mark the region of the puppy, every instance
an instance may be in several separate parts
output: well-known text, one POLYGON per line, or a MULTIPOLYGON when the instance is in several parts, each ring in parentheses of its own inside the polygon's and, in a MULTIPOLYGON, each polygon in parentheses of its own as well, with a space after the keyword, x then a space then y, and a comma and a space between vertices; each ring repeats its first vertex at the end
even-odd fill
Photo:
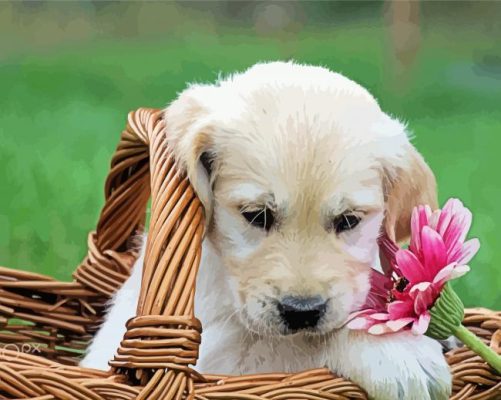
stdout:
MULTIPOLYGON (((344 325, 350 313, 360 308, 369 294, 369 269, 379 263, 377 239, 383 231, 396 241, 408 237, 411 209, 419 203, 436 205, 435 179, 429 168, 409 141, 404 125, 383 112, 367 90, 343 76, 321 67, 301 65, 290 62, 262 63, 211 85, 191 85, 165 111, 168 139, 179 168, 187 173, 205 208, 207 229, 197 286, 195 311, 205 327, 197 371, 221 374, 240 374, 282 371, 292 372, 326 366, 336 373, 357 382, 375 399, 447 399, 451 390, 451 377, 439 344, 431 339, 405 332, 373 337, 365 332, 347 330, 344 325)), ((126 320, 134 315, 140 288, 142 258, 136 263, 131 277, 116 295, 106 321, 96 336, 82 365, 105 369, 123 335, 126 320)))

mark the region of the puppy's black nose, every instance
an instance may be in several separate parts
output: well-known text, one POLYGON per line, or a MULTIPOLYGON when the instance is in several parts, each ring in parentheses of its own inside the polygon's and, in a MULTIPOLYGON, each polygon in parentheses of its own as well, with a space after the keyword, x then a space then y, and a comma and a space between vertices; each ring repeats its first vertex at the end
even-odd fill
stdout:
POLYGON ((287 296, 278 304, 278 308, 281 317, 284 323, 290 331, 295 331, 303 329, 307 329, 316 327, 318 323, 325 313, 326 309, 326 301, 319 296, 313 297, 303 297, 287 296))

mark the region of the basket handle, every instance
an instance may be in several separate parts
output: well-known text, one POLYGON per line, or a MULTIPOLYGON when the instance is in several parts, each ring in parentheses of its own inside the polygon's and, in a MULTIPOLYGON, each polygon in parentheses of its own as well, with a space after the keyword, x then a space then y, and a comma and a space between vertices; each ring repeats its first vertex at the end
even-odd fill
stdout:
POLYGON ((130 270, 138 256, 139 249, 133 244, 138 234, 144 230, 146 207, 150 194, 149 139, 147 130, 137 121, 156 112, 151 109, 141 109, 129 114, 127 128, 122 132, 120 140, 111 162, 110 171, 105 182, 105 204, 101 211, 96 230, 90 233, 88 239, 88 254, 73 274, 73 278, 85 287, 89 288, 107 298, 111 297, 116 290, 123 284, 130 274, 130 270))
MULTIPOLYGON (((196 373, 189 367, 197 362, 201 333, 201 324, 194 316, 195 279, 200 261, 204 221, 203 207, 186 177, 177 171, 167 145, 164 122, 161 111, 141 108, 129 114, 128 123, 113 159, 111 171, 106 184, 107 203, 102 212, 95 238, 96 247, 119 251, 124 249, 131 235, 143 226, 146 205, 151 187, 151 211, 149 232, 144 261, 141 291, 136 317, 128 321, 126 333, 114 359, 109 363, 116 371, 127 374, 133 379, 139 379, 144 388, 137 399, 158 399, 191 398, 194 390, 192 376, 196 373)), ((81 279, 83 275, 81 266, 75 274, 76 279, 81 279)), ((96 276, 103 268, 94 267, 91 272, 96 276)))

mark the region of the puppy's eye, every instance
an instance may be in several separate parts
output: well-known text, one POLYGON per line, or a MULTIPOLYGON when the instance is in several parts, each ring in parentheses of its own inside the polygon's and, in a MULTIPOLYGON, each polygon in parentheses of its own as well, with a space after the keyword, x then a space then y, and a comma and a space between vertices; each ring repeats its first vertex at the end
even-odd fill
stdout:
POLYGON ((358 225, 361 220, 361 218, 353 214, 345 213, 347 214, 342 214, 334 218, 332 222, 332 226, 336 233, 339 233, 350 230, 354 228, 358 225))
POLYGON ((267 231, 270 230, 274 222, 274 216, 271 210, 267 208, 262 209, 250 211, 241 211, 241 213, 248 222, 252 225, 259 228, 263 229, 267 231))

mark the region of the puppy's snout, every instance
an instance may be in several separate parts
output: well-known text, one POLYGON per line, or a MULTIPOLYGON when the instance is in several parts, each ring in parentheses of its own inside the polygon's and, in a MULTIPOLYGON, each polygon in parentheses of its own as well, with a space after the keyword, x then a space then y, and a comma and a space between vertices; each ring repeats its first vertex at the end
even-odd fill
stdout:
POLYGON ((294 331, 315 328, 325 313, 326 309, 326 301, 319 296, 311 297, 306 297, 286 296, 278 305, 278 310, 283 321, 289 331, 294 331))

